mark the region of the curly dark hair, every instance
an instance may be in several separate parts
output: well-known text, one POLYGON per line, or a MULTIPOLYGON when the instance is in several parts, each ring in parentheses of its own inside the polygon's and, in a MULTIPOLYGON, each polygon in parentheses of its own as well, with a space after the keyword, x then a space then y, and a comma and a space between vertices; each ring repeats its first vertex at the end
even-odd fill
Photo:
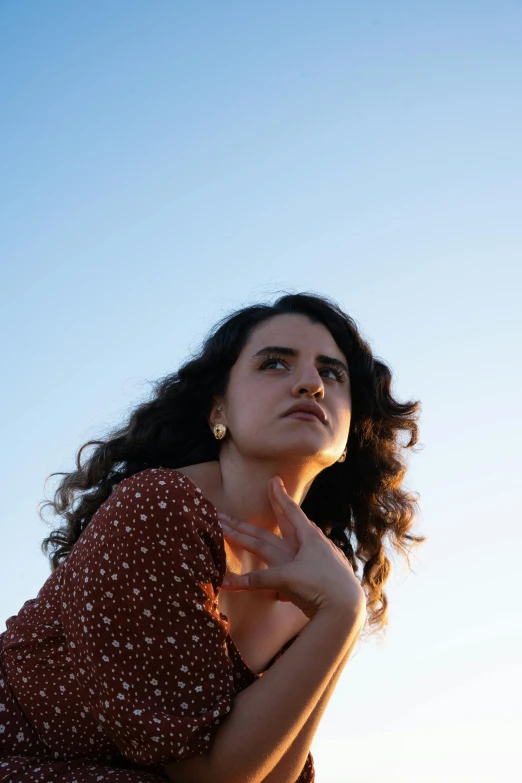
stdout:
POLYGON ((326 327, 348 360, 352 395, 352 415, 345 462, 333 464, 316 476, 302 504, 302 509, 345 554, 357 575, 358 563, 362 564, 362 585, 367 597, 367 626, 371 632, 383 630, 388 620, 388 601, 383 588, 392 570, 384 545, 389 542, 410 566, 409 551, 426 539, 409 532, 415 520, 419 495, 400 489, 408 467, 401 455, 401 449, 413 449, 418 439, 417 419, 420 409, 419 401, 398 402, 391 394, 392 373, 385 363, 375 358, 369 345, 360 334, 356 324, 331 298, 309 293, 281 295, 273 304, 258 304, 242 308, 221 320, 207 336, 199 353, 193 356, 174 373, 152 382, 153 398, 138 405, 131 414, 126 425, 109 433, 104 440, 89 441, 80 448, 76 457, 77 471, 50 473, 65 476, 55 491, 54 501, 44 501, 39 515, 47 505, 64 518, 64 523, 43 541, 42 549, 49 557, 52 571, 65 559, 99 507, 107 500, 116 484, 138 472, 152 467, 175 468, 219 459, 220 446, 208 424, 214 396, 225 395, 231 370, 251 334, 260 323, 280 314, 301 314, 326 327), (89 458, 81 465, 81 454, 89 446, 97 446, 89 458), (409 431, 409 442, 402 444, 398 435, 404 430, 409 431))

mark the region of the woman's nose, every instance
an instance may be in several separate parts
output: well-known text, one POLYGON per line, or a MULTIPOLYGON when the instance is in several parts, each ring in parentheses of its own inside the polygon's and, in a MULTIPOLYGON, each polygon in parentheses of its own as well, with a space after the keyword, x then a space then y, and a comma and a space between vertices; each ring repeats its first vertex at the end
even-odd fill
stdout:
POLYGON ((294 390, 299 392, 306 391, 310 394, 316 395, 317 393, 324 394, 324 383, 316 368, 310 370, 306 370, 301 373, 294 384, 294 390))

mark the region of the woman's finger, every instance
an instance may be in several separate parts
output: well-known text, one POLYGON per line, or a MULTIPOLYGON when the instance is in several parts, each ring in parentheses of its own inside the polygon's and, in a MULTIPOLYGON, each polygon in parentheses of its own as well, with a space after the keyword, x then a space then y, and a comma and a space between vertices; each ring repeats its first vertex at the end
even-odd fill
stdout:
POLYGON ((267 531, 261 530, 259 534, 253 534, 222 526, 223 535, 250 552, 257 555, 266 565, 271 566, 281 565, 290 562, 294 559, 295 554, 284 542, 280 537, 267 531))
POLYGON ((304 535, 310 530, 310 521, 306 516, 299 505, 294 502, 287 492, 282 481, 278 477, 273 481, 274 491, 276 494, 276 498, 286 518, 292 526, 299 544, 302 540, 302 535, 304 535))
POLYGON ((269 498, 280 529, 283 537, 292 541, 295 546, 298 542, 295 529, 288 519, 286 514, 282 508, 275 493, 273 484, 277 483, 273 480, 270 480, 268 486, 269 498))

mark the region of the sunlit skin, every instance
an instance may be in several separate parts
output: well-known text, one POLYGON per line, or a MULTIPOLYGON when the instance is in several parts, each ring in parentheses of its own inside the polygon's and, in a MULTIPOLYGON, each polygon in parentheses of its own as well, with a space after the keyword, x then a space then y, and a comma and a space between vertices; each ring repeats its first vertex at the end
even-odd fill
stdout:
MULTIPOLYGON (((347 444, 351 418, 351 399, 349 375, 345 370, 318 359, 321 355, 336 359, 347 366, 347 360, 325 325, 310 322, 305 315, 277 315, 258 326, 243 349, 231 372, 229 385, 225 397, 216 398, 208 424, 223 423, 228 429, 213 478, 215 503, 220 510, 236 518, 280 533, 268 495, 268 481, 277 474, 283 479, 288 494, 301 505, 315 477, 323 470, 336 462, 347 444), (316 402, 326 414, 326 423, 295 418, 281 418, 298 401, 316 402), (268 346, 288 347, 298 352, 297 356, 279 355, 261 370, 261 365, 269 357, 256 354, 268 346)), ((259 562, 252 553, 231 545, 245 571, 258 566, 259 562)))

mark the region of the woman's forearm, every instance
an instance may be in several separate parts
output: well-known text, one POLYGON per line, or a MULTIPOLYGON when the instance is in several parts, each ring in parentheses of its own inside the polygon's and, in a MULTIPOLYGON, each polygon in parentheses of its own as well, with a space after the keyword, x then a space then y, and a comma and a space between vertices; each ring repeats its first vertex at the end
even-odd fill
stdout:
POLYGON ((312 742, 317 730, 320 720, 333 693, 342 672, 351 654, 357 640, 356 638, 338 666, 319 701, 298 735, 284 756, 264 780, 263 783, 293 783, 297 780, 303 769, 309 753, 312 742))
MULTIPOLYGON (((310 744, 332 692, 327 696, 325 692, 359 635, 365 618, 358 612, 339 605, 321 611, 312 619, 285 653, 255 682, 235 696, 232 710, 216 733, 209 757, 209 780, 220 783, 262 783, 285 756, 313 714, 306 736, 310 744)), ((306 753, 301 768, 297 769, 297 779, 306 759, 306 753)))

